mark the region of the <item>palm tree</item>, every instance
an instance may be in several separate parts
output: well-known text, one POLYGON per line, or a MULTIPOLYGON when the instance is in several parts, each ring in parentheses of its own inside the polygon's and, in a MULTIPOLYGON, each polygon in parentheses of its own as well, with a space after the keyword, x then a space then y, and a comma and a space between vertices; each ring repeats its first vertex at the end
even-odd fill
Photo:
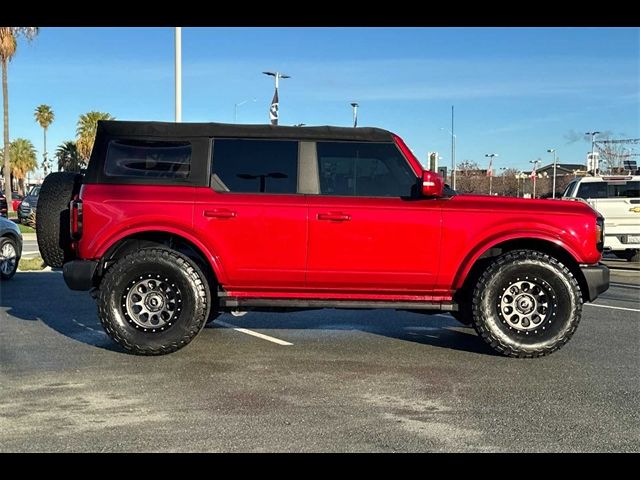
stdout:
POLYGON ((66 141, 57 148, 55 155, 58 162, 58 171, 79 172, 82 168, 86 167, 86 163, 80 156, 77 149, 76 142, 72 141, 66 141))
POLYGON ((93 111, 80 115, 77 125, 77 129, 76 133, 77 137, 77 149, 80 156, 84 161, 88 160, 90 156, 95 138, 97 126, 97 122, 100 120, 113 120, 114 118, 108 113, 93 111))
POLYGON ((5 194, 9 212, 12 212, 11 186, 10 179, 11 170, 10 159, 10 148, 6 148, 9 144, 9 120, 8 97, 8 82, 7 78, 8 72, 8 63, 15 54, 17 46, 17 38, 23 36, 29 40, 35 37, 38 31, 38 27, 0 27, 0 60, 2 72, 2 84, 4 115, 4 134, 3 138, 4 152, 4 178, 5 194))
POLYGON ((14 178, 18 180, 18 189, 20 194, 24 195, 24 180, 27 174, 37 168, 36 151, 34 146, 31 141, 23 138, 19 138, 10 143, 11 173, 14 178))
POLYGON ((34 116, 37 123, 43 128, 44 134, 43 166, 45 177, 48 172, 47 152, 46 139, 47 130, 50 125, 53 121, 55 117, 54 113, 50 106, 43 104, 35 108, 34 116))

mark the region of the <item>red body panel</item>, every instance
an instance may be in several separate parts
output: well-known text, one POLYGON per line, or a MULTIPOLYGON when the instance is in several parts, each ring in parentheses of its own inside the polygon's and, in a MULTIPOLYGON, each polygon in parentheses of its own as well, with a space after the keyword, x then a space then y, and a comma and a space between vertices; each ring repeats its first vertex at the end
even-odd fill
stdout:
MULTIPOLYGON (((525 238, 547 240, 563 248, 581 264, 597 264, 601 256, 596 247, 595 228, 596 212, 584 203, 466 195, 437 199, 364 198, 311 195, 285 195, 218 193, 206 187, 195 187, 87 184, 82 187, 84 233, 77 246, 78 256, 84 259, 100 259, 114 243, 132 234, 149 231, 169 232, 187 239, 202 251, 211 264, 221 285, 229 295, 243 297, 374 300, 449 301, 476 260, 489 248, 504 241, 525 238)), ((400 139, 395 139, 418 177, 421 172, 419 163, 400 139)))

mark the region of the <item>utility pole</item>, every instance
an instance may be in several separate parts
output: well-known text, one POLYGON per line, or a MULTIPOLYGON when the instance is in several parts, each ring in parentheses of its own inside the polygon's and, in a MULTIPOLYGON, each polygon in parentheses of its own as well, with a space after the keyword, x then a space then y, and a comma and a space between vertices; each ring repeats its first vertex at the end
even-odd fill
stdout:
POLYGON ((456 166, 455 155, 456 141, 456 137, 454 133, 454 107, 452 104, 451 111, 451 132, 452 140, 451 147, 452 155, 451 153, 452 163, 452 171, 451 175, 452 181, 452 189, 455 190, 456 188, 456 166))
POLYGON ((182 122, 182 97, 181 58, 181 27, 175 27, 175 122, 182 122))

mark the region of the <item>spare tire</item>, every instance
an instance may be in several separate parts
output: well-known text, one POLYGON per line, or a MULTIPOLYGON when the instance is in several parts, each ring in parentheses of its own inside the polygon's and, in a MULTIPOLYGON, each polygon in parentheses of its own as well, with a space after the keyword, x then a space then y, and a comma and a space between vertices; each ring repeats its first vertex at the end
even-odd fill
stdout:
POLYGON ((71 172, 56 172, 48 175, 42 184, 39 194, 36 217, 36 230, 38 246, 44 262, 51 267, 58 268, 62 267, 64 263, 74 258, 74 253, 71 247, 69 203, 74 195, 78 193, 82 182, 82 174, 71 172))

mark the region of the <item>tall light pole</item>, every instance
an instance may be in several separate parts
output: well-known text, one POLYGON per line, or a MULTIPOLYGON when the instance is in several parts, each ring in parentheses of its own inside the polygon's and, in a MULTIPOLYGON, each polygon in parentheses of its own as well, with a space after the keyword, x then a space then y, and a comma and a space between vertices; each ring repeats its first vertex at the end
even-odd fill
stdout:
POLYGON ((181 27, 175 27, 175 122, 182 122, 182 97, 181 58, 181 27))
POLYGON ((275 80, 275 90, 269 112, 271 124, 278 125, 279 115, 279 98, 278 94, 279 84, 279 78, 292 78, 288 75, 277 72, 265 71, 261 73, 269 76, 273 76, 275 80))
POLYGON ((451 134, 452 154, 452 159, 451 166, 452 164, 451 177, 451 188, 455 191, 456 185, 456 170, 455 153, 456 139, 456 135, 452 133, 452 131, 441 126, 441 130, 449 132, 451 134))
POLYGON ((598 162, 595 161, 594 152, 595 136, 599 134, 601 132, 597 131, 593 131, 595 132, 586 132, 585 135, 590 135, 591 137, 591 158, 593 167, 594 175, 597 175, 599 168, 598 162))
POLYGON ((537 168, 537 164, 541 162, 541 161, 537 159, 535 160, 530 160, 529 162, 534 164, 534 167, 532 172, 533 188, 533 194, 532 196, 534 200, 536 197, 536 188, 537 168))
POLYGON ((356 128, 357 126, 357 110, 359 106, 360 105, 356 102, 352 102, 350 105, 352 106, 353 112, 353 127, 356 128))
POLYGON ((251 101, 252 102, 256 102, 256 99, 254 98, 252 99, 248 99, 238 103, 234 104, 234 123, 237 123, 237 115, 238 107, 239 107, 251 101))
POLYGON ((489 195, 492 195, 492 181, 493 173, 492 166, 493 158, 498 156, 498 154, 492 153, 490 154, 485 154, 485 158, 486 157, 490 158, 488 172, 490 180, 489 185, 489 195))
POLYGON ((552 194, 552 198, 555 199, 556 197, 556 173, 557 163, 556 154, 556 150, 555 148, 551 148, 546 151, 549 153, 553 153, 553 179, 552 194))

